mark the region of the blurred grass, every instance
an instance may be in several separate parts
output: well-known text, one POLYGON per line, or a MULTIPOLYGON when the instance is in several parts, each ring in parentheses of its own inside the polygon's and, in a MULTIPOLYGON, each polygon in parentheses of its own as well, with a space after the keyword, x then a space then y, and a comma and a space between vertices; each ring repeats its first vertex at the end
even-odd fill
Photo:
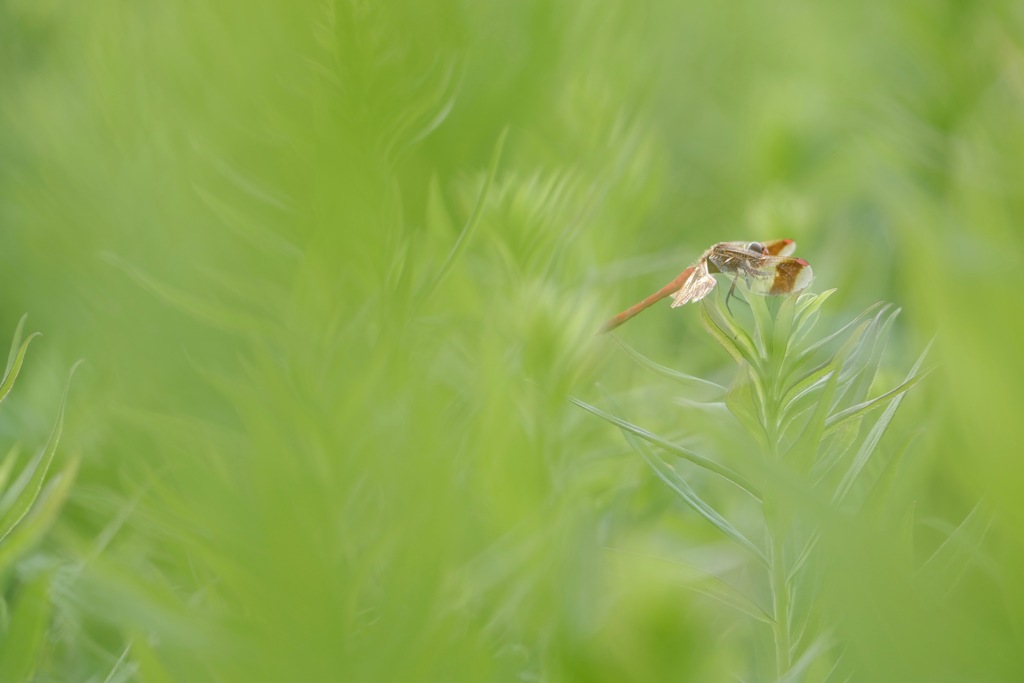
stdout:
MULTIPOLYGON (((58 568, 28 590, 54 603, 41 680, 721 680, 751 656, 754 639, 717 606, 688 592, 662 560, 688 547, 729 562, 614 433, 563 400, 600 382, 634 413, 717 448, 725 461, 747 446, 727 421, 701 419, 658 380, 592 336, 600 321, 662 285, 715 240, 793 238, 815 270, 817 292, 836 286, 828 326, 883 298, 903 308, 877 385, 892 387, 933 335, 936 371, 906 400, 892 430, 906 470, 889 485, 913 514, 895 521, 891 509, 838 519, 827 549, 825 607, 837 612, 851 680, 1015 680, 1021 678, 1020 499, 1021 256, 1024 18, 1017 4, 921 0, 885 5, 622 3, 299 2, 144 5, 8 0, 0 4, 0 292, 0 328, 27 311, 47 342, 27 368, 50 407, 72 358, 90 362, 68 410, 64 442, 84 456, 67 508, 35 559, 58 568), (983 499, 993 518, 971 564, 944 591, 920 590, 912 572, 983 499)), ((621 336, 656 363, 726 383, 732 370, 693 312, 656 307, 628 324, 621 336)))

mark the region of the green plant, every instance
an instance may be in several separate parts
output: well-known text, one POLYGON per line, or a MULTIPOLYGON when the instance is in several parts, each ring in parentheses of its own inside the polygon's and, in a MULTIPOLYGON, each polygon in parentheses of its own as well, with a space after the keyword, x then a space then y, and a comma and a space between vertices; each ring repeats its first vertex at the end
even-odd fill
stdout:
MULTIPOLYGON (((53 524, 71 489, 78 466, 78 457, 70 457, 56 473, 50 473, 62 431, 67 392, 66 385, 55 422, 46 443, 27 461, 22 460, 19 445, 13 446, 0 464, 0 575, 4 581, 0 607, 0 681, 24 681, 30 679, 46 647, 52 609, 50 597, 53 574, 50 570, 27 570, 12 580, 16 565, 23 560, 53 524)), ((0 388, 0 403, 8 397, 22 368, 29 344, 40 333, 34 333, 22 340, 25 319, 24 315, 16 328, 0 388)))
MULTIPOLYGON (((885 348, 900 309, 876 303, 839 329, 811 341, 822 307, 835 290, 820 293, 769 299, 750 297, 752 333, 723 307, 721 296, 705 299, 699 313, 705 329, 739 365, 731 386, 717 393, 748 438, 748 446, 712 457, 575 398, 574 403, 620 428, 631 448, 641 455, 656 476, 698 514, 745 552, 746 560, 732 576, 706 574, 693 586, 767 627, 758 631, 771 655, 750 658, 755 679, 842 681, 853 669, 835 632, 836 624, 818 595, 824 569, 818 559, 822 536, 840 527, 843 520, 861 514, 884 494, 887 482, 896 476, 900 452, 883 452, 879 447, 907 391, 928 373, 923 368, 926 349, 901 383, 872 395, 885 348), (698 472, 710 473, 731 485, 725 490, 698 472)), ((662 376, 689 385, 710 384, 660 365, 618 342, 638 363, 662 376)), ((623 411, 618 401, 608 397, 616 413, 623 411)))

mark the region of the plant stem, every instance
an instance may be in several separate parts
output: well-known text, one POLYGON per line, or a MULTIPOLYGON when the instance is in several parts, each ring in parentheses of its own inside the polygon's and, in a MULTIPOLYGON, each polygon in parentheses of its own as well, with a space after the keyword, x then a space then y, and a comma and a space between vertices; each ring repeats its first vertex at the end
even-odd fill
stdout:
POLYGON ((777 530, 769 529, 769 547, 770 557, 771 587, 773 602, 773 627, 775 646, 777 675, 780 680, 790 668, 790 597, 787 579, 787 571, 783 549, 783 535, 777 530))

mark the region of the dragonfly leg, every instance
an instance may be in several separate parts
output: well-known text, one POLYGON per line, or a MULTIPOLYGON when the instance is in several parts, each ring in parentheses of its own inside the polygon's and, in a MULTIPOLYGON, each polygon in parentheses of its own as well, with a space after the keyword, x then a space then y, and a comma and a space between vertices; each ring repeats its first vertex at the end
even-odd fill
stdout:
POLYGON ((731 286, 726 296, 725 303, 728 311, 731 315, 731 309, 729 305, 730 298, 735 298, 742 303, 748 305, 744 299, 734 294, 739 275, 738 273, 733 276, 731 286))
POLYGON ((732 279, 732 283, 728 292, 725 299, 725 305, 731 316, 731 309, 729 306, 729 300, 733 297, 736 286, 738 275, 734 275, 732 279))

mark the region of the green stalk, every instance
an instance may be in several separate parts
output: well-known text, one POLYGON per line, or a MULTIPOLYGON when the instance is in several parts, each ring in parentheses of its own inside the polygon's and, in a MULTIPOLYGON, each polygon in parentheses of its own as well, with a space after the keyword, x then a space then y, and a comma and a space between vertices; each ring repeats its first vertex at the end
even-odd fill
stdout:
POLYGON ((781 530, 769 528, 769 539, 770 580, 773 606, 773 632, 775 648, 777 676, 781 679, 791 667, 790 656, 791 649, 790 638, 790 611, 791 597, 787 578, 788 572, 785 561, 783 540, 781 530))
MULTIPOLYGON (((790 517, 785 512, 784 501, 771 497, 762 504, 768 539, 770 585, 773 607, 773 633, 777 677, 780 681, 791 668, 791 594, 788 579, 789 575, 784 549, 790 517)), ((758 324, 756 330, 764 350, 762 384, 766 387, 764 412, 768 451, 767 455, 771 462, 778 462, 782 450, 781 415, 784 408, 782 402, 783 389, 781 376, 791 329, 778 330, 778 309, 773 310, 764 299, 757 299, 752 304, 758 324)))

